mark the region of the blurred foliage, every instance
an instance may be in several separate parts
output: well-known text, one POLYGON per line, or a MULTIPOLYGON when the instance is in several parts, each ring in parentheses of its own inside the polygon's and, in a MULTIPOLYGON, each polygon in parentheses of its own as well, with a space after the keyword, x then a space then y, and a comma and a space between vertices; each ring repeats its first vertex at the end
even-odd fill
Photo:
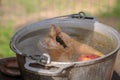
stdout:
POLYGON ((23 6, 26 12, 29 13, 35 12, 35 6, 34 6, 32 1, 28 0, 16 0, 19 4, 23 6))
POLYGON ((119 18, 119 21, 117 25, 118 25, 117 28, 120 32, 120 3, 119 5, 120 1, 120 0, 117 0, 116 3, 116 4, 113 10, 113 15, 118 18, 119 18))
POLYGON ((120 1, 120 0, 115 0, 115 3, 112 9, 110 11, 109 7, 108 10, 105 12, 101 12, 103 13, 98 15, 101 17, 106 18, 115 18, 117 21, 116 28, 120 33, 120 3, 119 5, 120 1))
POLYGON ((14 56, 13 52, 10 50, 9 45, 10 39, 13 34, 14 31, 12 27, 13 23, 12 21, 8 21, 8 22, 7 26, 0 25, 0 57, 5 57, 14 56))
POLYGON ((113 9, 109 11, 109 8, 106 13, 105 11, 103 14, 99 14, 100 16, 107 17, 111 17, 120 18, 120 3, 119 5, 120 1, 120 0, 115 0, 115 4, 113 8, 111 8, 113 9))
POLYGON ((120 30, 120 0, 116 0, 116 3, 111 14, 113 16, 119 19, 118 23, 117 24, 117 28, 119 32, 120 30))
POLYGON ((116 0, 116 3, 113 9, 112 14, 114 17, 120 18, 120 0, 116 0))

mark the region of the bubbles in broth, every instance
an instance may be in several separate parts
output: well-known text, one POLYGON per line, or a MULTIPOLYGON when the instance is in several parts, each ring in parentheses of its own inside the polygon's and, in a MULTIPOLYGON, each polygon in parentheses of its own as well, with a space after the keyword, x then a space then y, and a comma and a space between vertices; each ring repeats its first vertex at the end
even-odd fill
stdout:
MULTIPOLYGON (((101 52, 104 54, 106 54, 112 51, 113 51, 114 47, 113 42, 111 39, 106 36, 104 36, 104 35, 97 32, 92 32, 94 31, 86 30, 81 28, 65 27, 60 28, 62 29, 62 31, 66 33, 76 40, 82 43, 84 43, 91 46, 92 47, 101 52)), ((45 37, 47 36, 49 30, 47 27, 46 29, 42 29, 29 33, 21 38, 18 42, 17 46, 19 50, 25 54, 29 55, 33 55, 45 53, 47 52, 48 53, 42 46, 38 46, 39 39, 40 40, 41 40, 45 37)), ((73 61, 77 59, 76 58, 78 55, 75 54, 75 55, 70 58, 72 62, 73 61)))

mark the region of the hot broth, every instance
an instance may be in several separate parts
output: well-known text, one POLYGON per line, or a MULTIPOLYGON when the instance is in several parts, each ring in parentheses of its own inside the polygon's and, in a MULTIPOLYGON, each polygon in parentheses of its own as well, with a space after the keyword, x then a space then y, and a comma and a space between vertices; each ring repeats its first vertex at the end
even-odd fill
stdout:
MULTIPOLYGON (((115 47, 115 45, 113 45, 113 42, 109 37, 105 36, 104 35, 97 32, 92 31, 83 29, 81 28, 76 28, 70 27, 72 28, 66 27, 62 27, 62 29, 61 27, 62 31, 66 33, 72 37, 76 40, 80 42, 84 43, 91 46, 104 54, 110 53, 115 47)), ((43 39, 43 38, 47 36, 49 30, 48 28, 46 29, 41 29, 28 34, 24 36, 18 41, 18 45, 17 46, 21 52, 24 52, 24 54, 33 55, 38 54, 36 55, 41 54, 46 52, 48 53, 44 48, 44 47, 39 45, 39 41, 43 39)), ((76 59, 79 55, 76 54, 74 55, 71 57, 70 56, 71 61, 75 61, 76 59)))

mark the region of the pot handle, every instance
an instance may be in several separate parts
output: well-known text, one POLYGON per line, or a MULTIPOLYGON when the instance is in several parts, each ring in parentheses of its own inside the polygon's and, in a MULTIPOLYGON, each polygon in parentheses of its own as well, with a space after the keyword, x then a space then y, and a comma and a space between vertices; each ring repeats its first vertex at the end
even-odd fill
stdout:
POLYGON ((36 68, 35 68, 29 65, 32 63, 37 63, 35 61, 29 62, 31 61, 27 62, 26 62, 24 66, 27 70, 37 73, 41 75, 53 76, 57 76, 62 74, 64 71, 66 69, 73 66, 75 64, 70 64, 64 65, 60 64, 62 65, 58 64, 59 65, 55 64, 49 66, 51 67, 57 67, 57 70, 53 71, 44 69, 36 68))

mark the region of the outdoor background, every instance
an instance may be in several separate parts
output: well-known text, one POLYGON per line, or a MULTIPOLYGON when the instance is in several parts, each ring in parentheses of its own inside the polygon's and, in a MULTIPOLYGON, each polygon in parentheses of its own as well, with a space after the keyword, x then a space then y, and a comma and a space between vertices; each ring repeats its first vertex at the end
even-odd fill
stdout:
POLYGON ((42 20, 53 17, 58 16, 70 14, 77 13, 81 11, 83 11, 89 15, 94 16, 101 22, 111 26, 118 30, 120 33, 120 0, 0 0, 0 58, 12 56, 15 56, 13 52, 10 50, 9 46, 9 42, 11 37, 18 28, 23 25, 35 22, 35 21, 42 20))

